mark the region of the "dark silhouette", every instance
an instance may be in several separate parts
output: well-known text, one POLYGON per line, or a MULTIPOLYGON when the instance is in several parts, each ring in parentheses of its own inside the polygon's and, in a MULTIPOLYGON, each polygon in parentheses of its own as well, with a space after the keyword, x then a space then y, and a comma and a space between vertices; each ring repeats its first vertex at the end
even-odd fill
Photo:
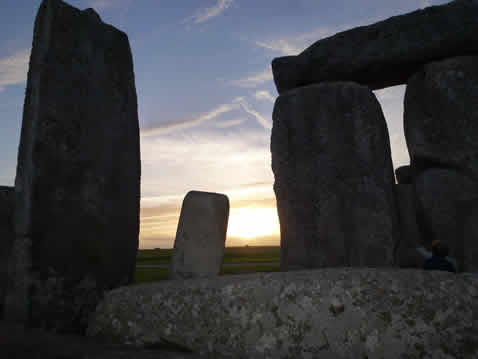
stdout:
POLYGON ((424 270, 441 270, 448 271, 456 273, 456 269, 454 265, 450 261, 445 258, 448 254, 449 250, 448 246, 442 241, 436 240, 432 242, 432 257, 428 259, 424 262, 424 270))

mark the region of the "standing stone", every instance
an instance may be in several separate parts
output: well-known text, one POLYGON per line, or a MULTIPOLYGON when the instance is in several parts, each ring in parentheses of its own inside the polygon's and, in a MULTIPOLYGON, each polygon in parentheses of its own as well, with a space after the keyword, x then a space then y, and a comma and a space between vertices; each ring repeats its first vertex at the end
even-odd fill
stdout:
POLYGON ((413 182, 413 177, 411 167, 408 165, 404 166, 401 166, 396 169, 395 168, 395 173, 396 179, 398 184, 412 184, 413 182))
POLYGON ((450 57, 466 55, 478 55, 478 43, 475 38, 478 31, 478 0, 457 0, 441 6, 435 6, 387 19, 371 25, 358 27, 318 41, 310 46, 297 56, 276 57, 272 62, 275 83, 279 93, 298 87, 328 81, 354 81, 376 89, 402 84, 424 64, 450 57))
POLYGON ((140 173, 139 132, 133 62, 127 35, 102 21, 92 8, 81 11, 59 0, 43 0, 36 18, 24 109, 15 186, 16 190, 15 243, 14 247, 13 284, 8 293, 5 312, 9 320, 65 331, 81 332, 85 328, 87 316, 94 308, 103 291, 131 282, 134 277, 139 228, 140 173))
POLYGON ((478 272, 478 201, 468 203, 464 208, 463 215, 464 224, 463 226, 464 250, 464 255, 463 272, 478 272))
POLYGON ((14 240, 13 221, 14 199, 14 188, 12 187, 0 186, 0 321, 3 316, 3 308, 8 276, 8 266, 11 249, 14 240))
POLYGON ((313 85, 292 90, 280 95, 275 104, 273 114, 273 125, 271 138, 272 168, 275 178, 274 188, 276 196, 281 229, 281 268, 285 270, 318 267, 343 266, 387 266, 393 264, 393 254, 397 224, 393 192, 394 178, 387 126, 378 102, 369 88, 353 83, 340 82, 313 85))
MULTIPOLYGON (((464 261, 464 251, 469 250, 465 247, 463 230, 464 220, 463 205, 474 201, 478 201, 478 187, 476 182, 468 177, 456 171, 447 169, 430 169, 425 171, 416 178, 417 214, 418 222, 423 240, 423 246, 430 247, 433 240, 441 240, 446 242, 449 246, 450 250, 449 257, 455 258, 458 263, 458 270, 462 272, 464 261)), ((468 238, 474 236, 477 234, 468 234, 468 238)))
POLYGON ((423 246, 417 221, 415 190, 414 185, 408 184, 395 184, 394 190, 399 221, 399 227, 400 239, 396 249, 396 262, 398 266, 405 268, 422 268, 424 263, 424 258, 416 249, 423 246))
POLYGON ((404 129, 411 160, 411 165, 416 176, 428 168, 447 168, 454 169, 478 181, 478 56, 474 57, 458 57, 428 64, 417 73, 409 79, 404 102, 404 129))
POLYGON ((190 278, 213 277, 219 274, 223 259, 229 212, 229 202, 228 197, 222 194, 196 191, 190 191, 184 198, 178 225, 173 254, 168 273, 169 279, 185 279, 190 278))

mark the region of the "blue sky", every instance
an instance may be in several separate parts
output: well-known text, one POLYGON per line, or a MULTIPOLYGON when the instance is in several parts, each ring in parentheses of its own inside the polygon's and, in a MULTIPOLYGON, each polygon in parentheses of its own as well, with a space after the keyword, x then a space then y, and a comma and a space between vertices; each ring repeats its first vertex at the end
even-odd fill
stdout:
MULTIPOLYGON (((243 210, 254 208, 270 209, 261 213, 265 216, 275 216, 275 199, 272 188, 273 177, 270 165, 270 135, 272 108, 277 92, 273 83, 270 63, 274 57, 296 54, 319 39, 356 26, 368 24, 427 6, 447 3, 441 0, 202 0, 70 0, 69 4, 81 9, 93 7, 104 21, 128 33, 133 53, 141 132, 142 170, 141 228, 140 247, 172 247, 182 199, 190 189, 226 193, 231 201, 231 229, 247 224, 247 213, 257 216, 257 212, 243 210)), ((27 66, 31 45, 34 19, 41 0, 2 0, 0 15, 0 185, 13 185, 14 181, 26 81, 27 66)), ((408 163, 402 124, 404 85, 374 92, 381 103, 388 124, 395 167, 408 163)), ((258 238, 239 238, 242 234, 238 231, 229 233, 226 245, 261 244, 279 244, 278 231, 258 234, 258 238)), ((275 221, 264 217, 263 222, 275 221)))

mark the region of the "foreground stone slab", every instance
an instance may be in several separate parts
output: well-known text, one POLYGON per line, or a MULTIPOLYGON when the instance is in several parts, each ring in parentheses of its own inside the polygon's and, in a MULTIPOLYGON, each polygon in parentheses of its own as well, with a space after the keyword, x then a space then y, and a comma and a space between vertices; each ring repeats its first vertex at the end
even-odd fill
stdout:
POLYGON ((388 19, 374 24, 355 28, 318 41, 298 55, 277 58, 272 61, 272 68, 276 85, 279 93, 298 87, 326 81, 354 81, 376 89, 402 84, 425 63, 455 56, 478 54, 478 44, 475 40, 478 29, 478 2, 474 0, 457 0, 445 5, 431 7, 388 19))
POLYGON ((196 191, 189 191, 183 201, 174 247, 173 253, 168 272, 169 279, 194 278, 209 277, 219 275, 223 259, 229 212, 229 202, 228 197, 222 194, 196 191))
POLYGON ((29 69, 15 185, 17 194, 15 226, 15 255, 14 287, 9 290, 6 309, 9 320, 25 322, 31 325, 70 331, 84 330, 86 316, 95 306, 101 291, 130 283, 134 276, 139 227, 140 169, 139 134, 136 93, 131 52, 127 35, 102 21, 92 9, 81 11, 59 0, 43 0, 35 21, 33 44, 29 69))
POLYGON ((272 168, 275 179, 274 187, 281 229, 281 268, 285 270, 337 266, 387 266, 393 264, 393 251, 398 235, 397 221, 393 194, 394 178, 387 127, 379 103, 369 88, 353 83, 340 82, 312 85, 292 90, 279 96, 274 106, 271 138, 272 168))
POLYGON ((14 239, 13 221, 14 205, 14 187, 0 186, 0 321, 3 317, 3 311, 4 299, 7 287, 8 273, 8 266, 10 254, 14 239))
POLYGON ((409 79, 405 94, 404 105, 404 129, 414 174, 418 174, 429 167, 454 169, 478 181, 478 108, 477 104, 478 92, 478 56, 452 58, 428 64, 409 79))
POLYGON ((464 270, 465 253, 475 248, 477 244, 472 244, 470 240, 477 237, 478 233, 469 233, 478 227, 468 225, 465 233, 465 221, 473 219, 477 220, 476 216, 468 217, 472 214, 470 205, 478 202, 478 187, 477 183, 461 173, 450 169, 428 169, 418 176, 415 183, 417 203, 418 223, 422 231, 423 245, 430 247, 433 240, 443 240, 450 246, 450 257, 457 258, 459 271, 464 270))
POLYGON ((176 343, 213 358, 216 354, 234 358, 341 358, 348 359, 385 357, 389 359, 431 357, 435 358, 448 357, 476 358, 478 354, 478 276, 469 274, 454 274, 446 272, 406 269, 331 268, 317 270, 231 276, 209 279, 171 281, 121 288, 111 291, 100 304, 88 327, 88 335, 119 342, 140 345, 165 342, 176 343))

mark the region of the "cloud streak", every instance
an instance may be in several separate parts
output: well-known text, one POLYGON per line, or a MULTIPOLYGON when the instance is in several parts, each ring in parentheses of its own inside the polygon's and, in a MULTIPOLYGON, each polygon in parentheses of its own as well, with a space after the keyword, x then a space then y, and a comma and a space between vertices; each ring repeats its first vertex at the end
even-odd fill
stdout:
POLYGON ((223 114, 240 108, 239 101, 241 101, 241 98, 237 98, 230 103, 220 105, 208 112, 185 120, 166 121, 154 126, 154 127, 145 128, 141 130, 141 136, 154 136, 161 135, 172 132, 178 130, 186 129, 198 126, 206 122, 214 119, 223 114))
POLYGON ((265 70, 264 71, 253 74, 250 75, 244 78, 237 80, 231 82, 232 85, 235 86, 243 88, 253 88, 263 84, 272 80, 273 80, 273 76, 271 68, 270 67, 265 70))
POLYGON ((132 0, 90 0, 88 5, 96 10, 102 10, 110 8, 126 6, 130 4, 132 0))
POLYGON ((9 56, 4 57, 0 59, 0 91, 9 85, 21 84, 26 82, 27 78, 28 66, 30 55, 30 49, 23 49, 9 56))
POLYGON ((328 37, 338 32, 339 28, 333 28, 321 27, 310 32, 299 34, 298 35, 263 41, 257 41, 254 43, 258 46, 285 56, 292 55, 296 55, 303 51, 306 48, 316 41, 323 38, 328 37))
POLYGON ((233 0, 217 0, 217 2, 213 7, 199 9, 195 14, 183 20, 183 23, 191 23, 198 24, 206 22, 222 14, 226 9, 230 8, 233 4, 233 0))
POLYGON ((275 102, 275 98, 267 91, 265 90, 255 91, 254 97, 258 100, 262 100, 269 101, 273 103, 275 102))

